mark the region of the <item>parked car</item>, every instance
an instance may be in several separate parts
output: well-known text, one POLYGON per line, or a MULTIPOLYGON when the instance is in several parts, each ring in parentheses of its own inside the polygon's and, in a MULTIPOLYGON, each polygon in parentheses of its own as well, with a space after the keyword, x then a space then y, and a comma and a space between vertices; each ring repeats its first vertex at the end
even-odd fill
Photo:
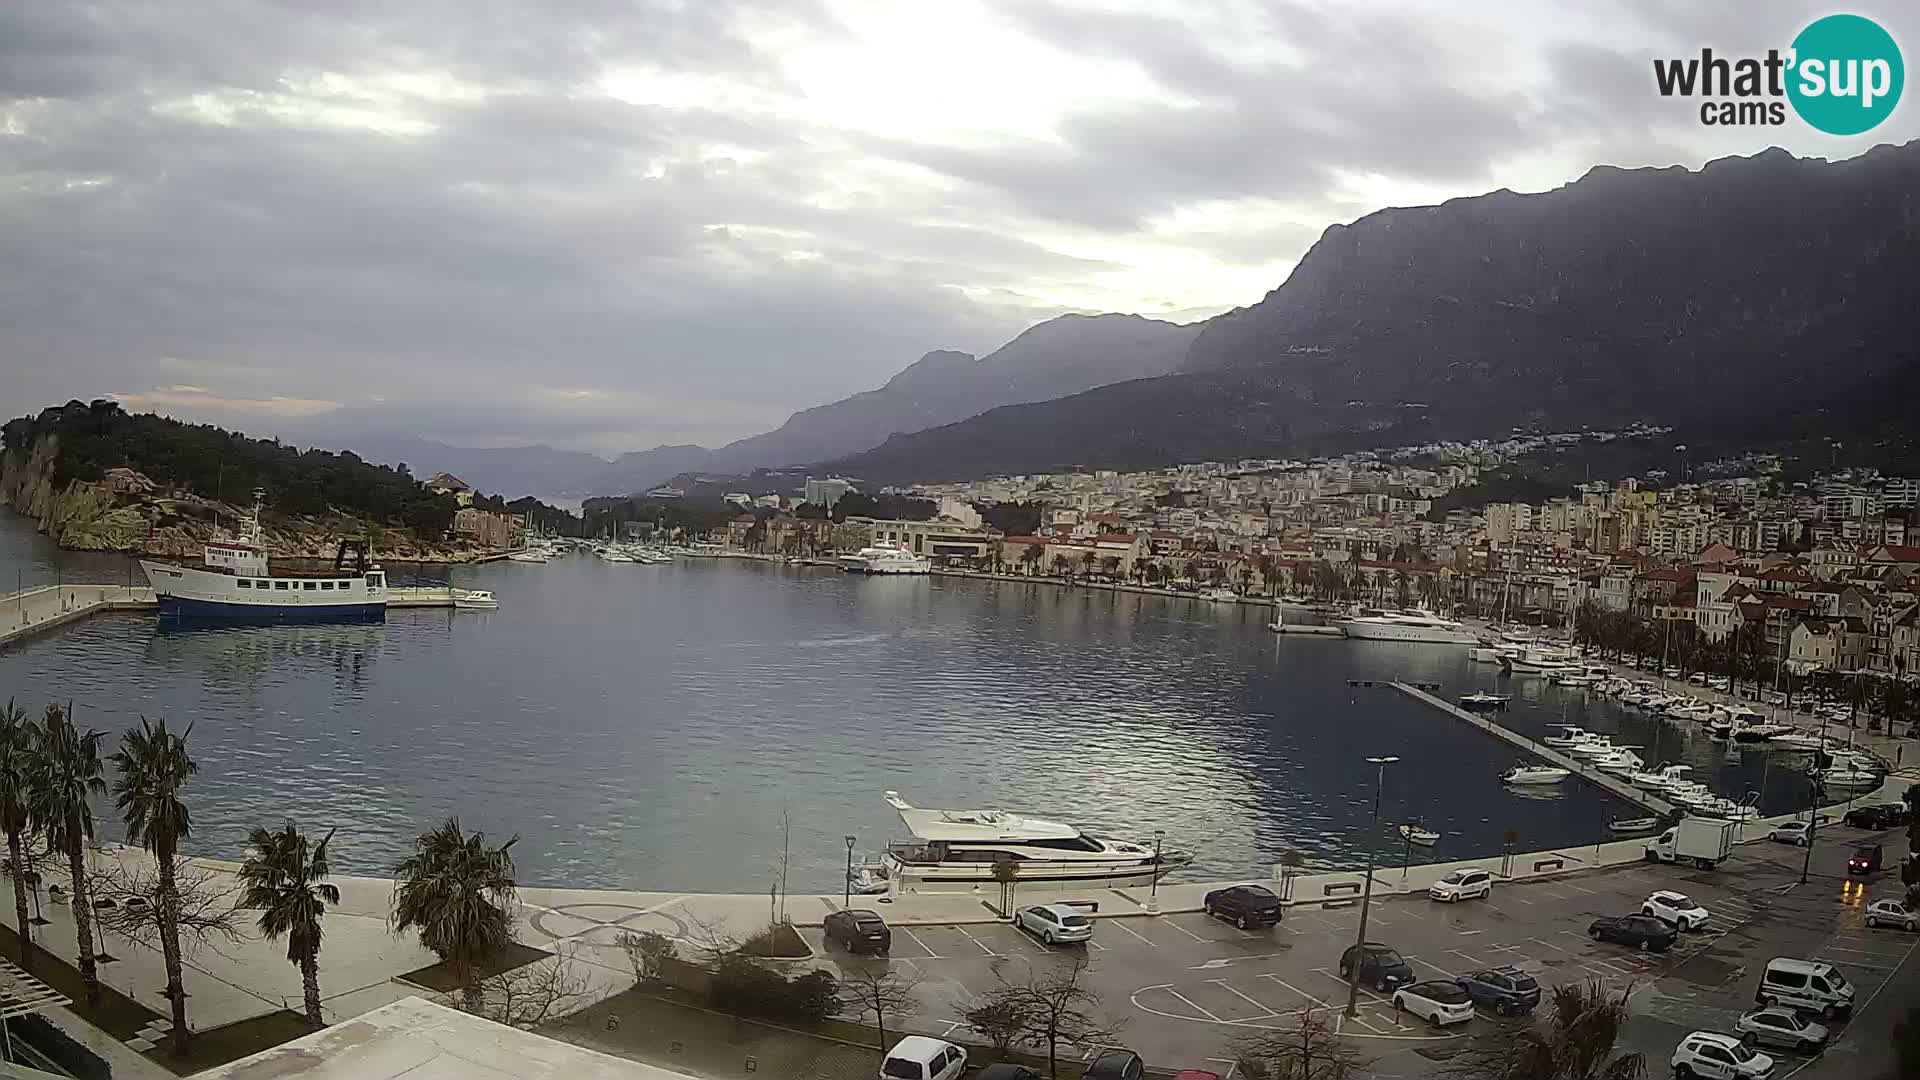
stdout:
POLYGON ((1849 875, 1856 876, 1865 875, 1877 872, 1882 868, 1883 852, 1883 844, 1871 844, 1857 846, 1848 860, 1847 867, 1849 875))
POLYGON ((999 1063, 989 1066, 976 1075, 972 1080, 1043 1080, 1042 1075, 1035 1070, 1022 1065, 1011 1063, 999 1063))
POLYGON ((1865 923, 1870 929, 1886 926, 1912 931, 1920 928, 1920 912, 1907 906, 1902 900, 1884 899, 1869 904, 1865 912, 1865 923))
POLYGON ((1709 920, 1710 913, 1686 895, 1670 890, 1660 890, 1651 894, 1643 904, 1642 914, 1658 917, 1672 924, 1681 932, 1699 928, 1709 920))
POLYGON ((1027 906, 1016 913, 1015 925, 1049 944, 1089 942, 1093 930, 1092 921, 1072 907, 1062 904, 1027 906))
POLYGON ((878 913, 869 909, 848 909, 829 913, 823 921, 824 938, 828 943, 837 944, 852 953, 862 952, 885 955, 890 951, 891 930, 878 913))
POLYGON ((1278 895, 1261 885, 1236 885, 1231 887, 1206 893, 1203 899, 1203 909, 1207 915, 1230 922, 1243 930, 1276 925, 1282 918, 1283 905, 1278 895))
POLYGON ((1878 831, 1904 824, 1907 818, 1907 809, 1902 803, 1886 803, 1856 807, 1848 811, 1842 819, 1846 825, 1871 831, 1878 831))
POLYGON ((1476 972, 1455 979, 1476 1004, 1486 1005, 1502 1016, 1529 1013, 1536 1007, 1541 999, 1542 993, 1537 980, 1516 967, 1509 966, 1476 972))
POLYGON ((1473 1001, 1469 992, 1454 982, 1446 980, 1428 980, 1404 987, 1394 992, 1392 1002, 1395 1007, 1427 1020, 1436 1027, 1465 1022, 1471 1019, 1473 1014, 1473 1001))
POLYGON ((1829 963, 1790 958, 1774 958, 1766 964, 1755 998, 1756 1003, 1765 1006, 1784 1006, 1818 1014, 1827 1021, 1850 1014, 1854 1005, 1855 989, 1840 971, 1829 963))
POLYGON ((1360 946, 1349 946, 1342 954, 1339 964, 1339 973, 1343 979, 1348 978, 1355 969, 1356 954, 1358 959, 1359 982, 1375 987, 1378 992, 1386 993, 1397 987, 1414 982, 1411 965, 1390 946, 1375 942, 1367 942, 1360 946))
POLYGON ((880 1080, 956 1080, 966 1069, 966 1053, 963 1048, 941 1040, 923 1036, 907 1036, 896 1043, 883 1060, 879 1073, 880 1080))
POLYGON ((1663 953, 1676 942, 1678 932, 1673 925, 1653 916, 1634 914, 1599 918, 1590 923, 1588 933, 1594 940, 1611 942, 1663 953))
POLYGON ((1479 868, 1465 868, 1452 871, 1431 885, 1428 890, 1430 898, 1438 901, 1453 902, 1474 897, 1485 898, 1490 896, 1492 879, 1489 871, 1479 868))
POLYGON ((1746 1047, 1737 1038, 1719 1033, 1696 1031, 1685 1037, 1676 1048, 1670 1062, 1674 1075, 1681 1078, 1700 1077, 1712 1080, 1761 1080, 1771 1076, 1774 1060, 1769 1056, 1746 1047))
POLYGON ((1144 1062, 1139 1055, 1129 1050, 1115 1049, 1102 1052, 1088 1062, 1082 1074, 1084 1080, 1142 1080, 1145 1074, 1144 1062))
POLYGON ((1829 1035, 1827 1028, 1804 1017, 1793 1009, 1782 1007, 1769 1007, 1751 1011, 1740 1017, 1734 1024, 1734 1031, 1747 1046, 1762 1044, 1810 1053, 1816 1052, 1824 1047, 1829 1035))
POLYGON ((1810 842, 1811 831, 1808 822, 1793 821, 1779 824, 1768 834, 1770 840, 1799 846, 1804 846, 1810 842))

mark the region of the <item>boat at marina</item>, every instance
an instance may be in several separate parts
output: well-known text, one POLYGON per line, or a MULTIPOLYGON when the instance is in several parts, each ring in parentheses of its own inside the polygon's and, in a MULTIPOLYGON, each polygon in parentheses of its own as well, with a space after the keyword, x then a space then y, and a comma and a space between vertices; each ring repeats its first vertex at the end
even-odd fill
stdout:
POLYGON ((1662 826, 1662 819, 1658 817, 1640 817, 1638 818, 1617 818, 1610 820, 1608 827, 1610 831, 1617 833, 1633 833, 1654 831, 1662 826))
POLYGON ((1197 594, 1199 599, 1211 602, 1228 603, 1238 603, 1240 599, 1239 595, 1229 588, 1220 588, 1216 587, 1203 590, 1197 594))
POLYGON ((1794 731, 1774 736, 1767 741, 1769 745, 1780 749, 1815 751, 1827 748, 1831 741, 1816 734, 1794 731))
POLYGON ((1351 618, 1332 621, 1351 639, 1437 644, 1479 645, 1479 638, 1460 622, 1444 618, 1424 609, 1403 609, 1387 611, 1363 610, 1351 618))
POLYGON ((1793 728, 1788 725, 1769 722, 1748 723, 1742 724, 1736 719, 1732 727, 1731 736, 1734 741, 1741 743, 1762 743, 1793 732, 1793 728))
POLYGON ((508 561, 519 563, 538 564, 544 564, 551 560, 549 552, 543 548, 529 548, 511 552, 507 557, 508 561))
POLYGON ((1457 700, 1462 707, 1474 711, 1495 711, 1507 709, 1510 701, 1510 695, 1502 695, 1484 691, 1477 691, 1462 696, 1457 700))
POLYGON ((484 590, 464 590, 454 589, 452 593, 453 607, 462 610, 493 610, 499 608, 499 601, 493 592, 484 590))
POLYGON ((1603 772, 1618 775, 1629 775, 1643 768, 1646 762, 1631 747, 1617 747, 1614 752, 1600 757, 1594 761, 1594 767, 1603 772))
POLYGON ((1468 649, 1468 658, 1471 662, 1478 663, 1497 664, 1502 660, 1501 650, 1495 646, 1479 645, 1468 649))
POLYGON ((1858 789, 1878 786, 1881 782, 1881 773, 1876 769, 1862 768, 1856 763, 1848 763, 1830 767, 1818 773, 1817 778, 1821 785, 1828 788, 1858 789))
POLYGON ((1420 822, 1410 822, 1399 825, 1397 831, 1409 843, 1420 846, 1434 846, 1440 840, 1440 834, 1426 828, 1420 822))
POLYGON ((1551 766, 1529 765, 1515 765, 1502 773, 1500 778, 1504 783, 1516 785, 1556 784, 1573 775, 1570 770, 1551 766))
POLYGON ((898 574, 927 574, 931 572, 931 563, 929 559, 914 554, 904 546, 869 546, 854 554, 842 556, 839 560, 840 567, 847 572, 879 575, 898 574))
POLYGON ((995 863, 1012 862, 1020 885, 1065 888, 1095 884, 1117 886, 1147 883, 1192 861, 1190 855, 1169 849, 1156 853, 1153 845, 1093 836, 1072 825, 992 810, 943 810, 914 807, 892 790, 886 796, 917 842, 889 845, 878 863, 895 889, 906 891, 968 891, 994 880, 995 863))
POLYGON ((341 540, 332 571, 306 572, 275 571, 271 568, 259 521, 263 495, 257 493, 254 506, 236 534, 217 537, 204 545, 202 565, 193 566, 152 559, 139 560, 153 588, 163 617, 274 621, 379 621, 385 618, 388 594, 385 572, 371 559, 363 541, 341 540))
POLYGON ((1563 724, 1556 726, 1561 734, 1545 736, 1542 741, 1546 746, 1558 748, 1569 748, 1586 742, 1594 736, 1578 726, 1563 724))

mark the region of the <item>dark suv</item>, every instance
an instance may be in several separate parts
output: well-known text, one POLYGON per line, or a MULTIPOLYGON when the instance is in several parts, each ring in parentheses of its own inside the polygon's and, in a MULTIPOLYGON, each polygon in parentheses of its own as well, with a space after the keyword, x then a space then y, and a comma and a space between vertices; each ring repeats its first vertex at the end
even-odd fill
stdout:
POLYGON ((1143 1080, 1145 1073, 1144 1063, 1138 1054, 1124 1049, 1104 1051, 1088 1062, 1082 1075, 1087 1080, 1143 1080))
POLYGON ((1596 941, 1605 941, 1647 949, 1654 952, 1664 952, 1677 941, 1678 932, 1674 925, 1654 916, 1631 914, 1622 916, 1598 918, 1590 924, 1589 935, 1596 941))
POLYGON ((1903 824, 1907 817, 1907 808, 1899 802, 1857 807, 1847 812, 1843 819, 1846 825, 1871 831, 1883 830, 1903 824))
POLYGON ((1237 885, 1225 889, 1208 892, 1203 898, 1203 908, 1206 914, 1232 923, 1241 929, 1275 926, 1281 919, 1283 907, 1280 898, 1270 890, 1260 885, 1237 885))
POLYGON ((1472 973, 1456 979, 1456 983, 1467 992, 1475 1003, 1493 1008, 1496 1013, 1503 1016, 1530 1013, 1538 1004, 1541 998, 1541 989, 1534 977, 1513 966, 1507 966, 1472 973))
POLYGON ((884 955, 890 951, 891 931, 879 914, 869 909, 848 909, 829 913, 823 921, 824 936, 829 943, 837 942, 849 952, 865 952, 884 955))
POLYGON ((1414 975, 1409 963, 1391 947, 1377 942, 1367 942, 1361 946, 1349 946, 1342 954, 1339 965, 1339 972, 1342 979, 1348 978, 1354 969, 1356 951, 1360 951, 1359 982, 1373 987, 1381 994, 1414 982, 1414 975))

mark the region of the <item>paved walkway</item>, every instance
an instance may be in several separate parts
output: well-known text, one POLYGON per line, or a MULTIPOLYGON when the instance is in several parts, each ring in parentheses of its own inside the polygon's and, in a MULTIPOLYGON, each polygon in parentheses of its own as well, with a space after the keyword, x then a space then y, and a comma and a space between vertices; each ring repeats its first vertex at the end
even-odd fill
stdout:
POLYGON ((158 606, 151 588, 114 585, 87 584, 48 586, 0 595, 0 649, 34 635, 95 613, 113 610, 143 610, 158 606))

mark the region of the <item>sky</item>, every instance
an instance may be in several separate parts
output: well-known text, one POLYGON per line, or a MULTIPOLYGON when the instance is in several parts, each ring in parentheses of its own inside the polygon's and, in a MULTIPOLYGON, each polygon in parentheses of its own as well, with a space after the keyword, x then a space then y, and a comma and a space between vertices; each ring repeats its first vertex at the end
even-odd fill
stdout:
MULTIPOLYGON (((833 0, 213 0, 184 4, 78 1, 0 5, 0 410, 11 416, 72 398, 117 397, 130 407, 334 446, 366 433, 411 433, 470 447, 540 443, 609 455, 665 443, 716 443, 776 427, 790 412, 875 386, 932 348, 987 353, 1032 323, 1067 311, 1125 311, 1188 321, 1254 302, 1278 285, 1326 227, 1384 208, 1497 190, 1546 191, 1601 165, 1688 165, 1776 146, 1838 159, 1920 135, 1920 103, 1909 101, 1869 136, 1828 137, 1793 119, 1785 127, 1703 128, 1692 105, 1653 92, 1652 58, 1784 48, 1825 6, 1761 2, 1483 3, 1085 3, 1045 0, 868 3, 833 0)), ((1875 18, 1920 59, 1920 8, 1879 2, 1843 9, 1875 18)))

